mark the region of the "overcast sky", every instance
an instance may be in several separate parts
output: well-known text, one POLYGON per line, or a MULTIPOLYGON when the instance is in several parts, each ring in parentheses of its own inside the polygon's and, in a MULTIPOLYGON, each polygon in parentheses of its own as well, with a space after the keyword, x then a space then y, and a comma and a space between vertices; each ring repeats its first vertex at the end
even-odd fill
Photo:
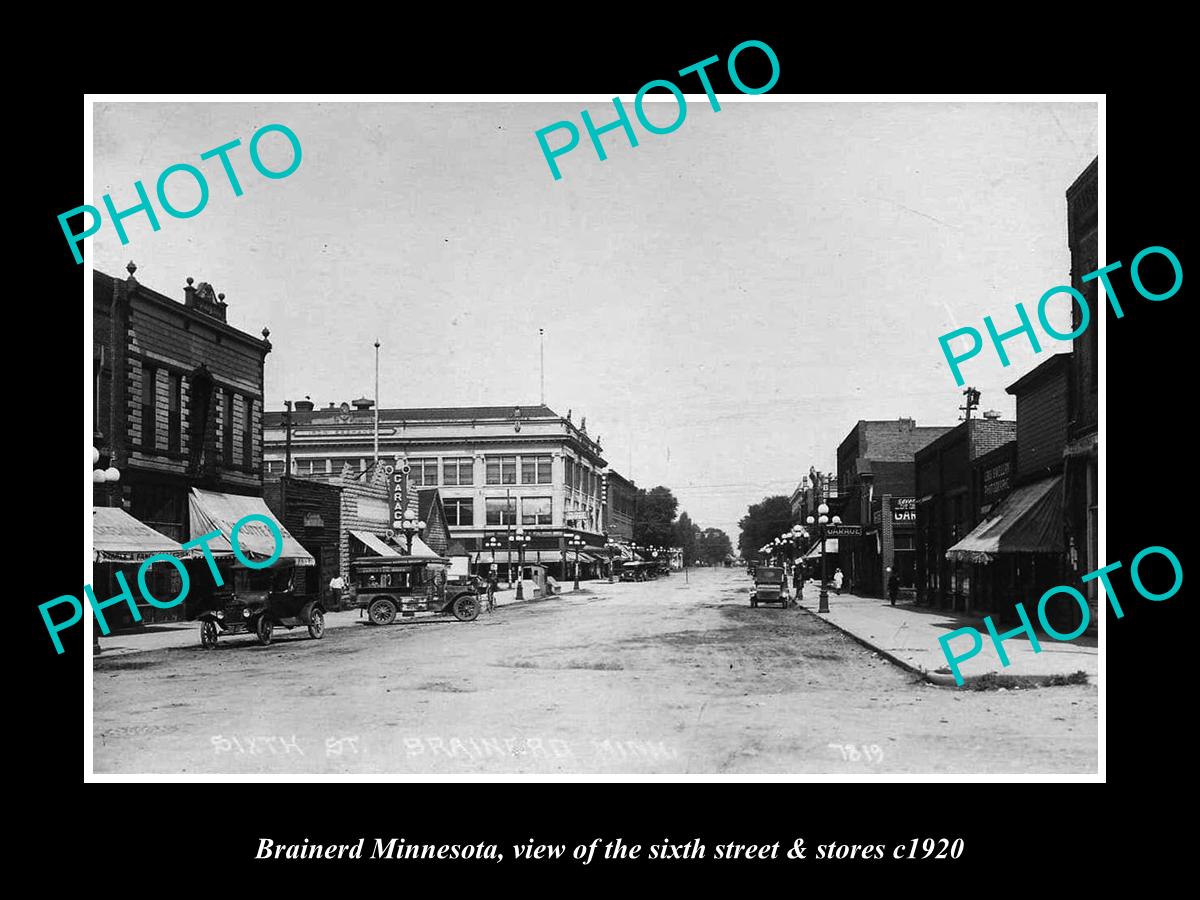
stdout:
MULTIPOLYGON (((954 425, 963 399, 938 346, 937 336, 992 314, 1001 328, 1016 326, 1015 302, 1024 301, 1032 318, 1044 290, 1070 281, 1064 191, 1098 152, 1094 104, 846 104, 722 100, 718 113, 699 95, 677 132, 659 137, 637 128, 639 147, 631 148, 620 130, 603 135, 608 161, 599 162, 584 132, 579 147, 558 159, 564 177, 553 180, 533 133, 590 109, 597 126, 613 119, 605 103, 97 104, 94 109, 94 205, 109 191, 118 210, 135 204, 133 181, 141 179, 152 197, 159 172, 176 162, 194 163, 209 176, 209 205, 192 219, 172 219, 160 210, 161 231, 152 232, 143 215, 125 220, 131 243, 122 246, 108 222, 90 242, 94 267, 120 277, 132 258, 141 283, 180 300, 187 275, 226 294, 230 324, 256 335, 268 325, 274 347, 266 362, 266 408, 309 395, 319 407, 373 394, 373 341, 381 340, 381 406, 531 405, 539 399, 538 327, 545 328, 546 402, 601 437, 608 463, 645 487, 666 483, 698 525, 723 528, 737 544, 737 520, 766 494, 789 494, 809 467, 835 470, 836 448, 858 419, 916 418, 919 425, 954 425), (246 153, 252 133, 269 122, 287 124, 301 140, 304 160, 288 178, 269 180, 255 172, 246 153), (235 199, 217 161, 201 162, 198 154, 236 138, 243 144, 230 154, 245 193, 235 199)), ((982 407, 1014 416, 1014 402, 1003 388, 1065 345, 1043 339, 1044 353, 1035 356, 1024 338, 1008 342, 1012 365, 1004 369, 990 349, 963 366, 967 382, 982 391, 982 407)), ((261 143, 267 165, 281 169, 289 159, 286 141, 276 133, 261 143)), ((185 175, 174 175, 167 196, 184 210, 199 196, 185 175)), ((1068 332, 1066 307, 1058 302, 1051 322, 1068 332)), ((665 125, 674 115, 673 101, 650 116, 665 125)))

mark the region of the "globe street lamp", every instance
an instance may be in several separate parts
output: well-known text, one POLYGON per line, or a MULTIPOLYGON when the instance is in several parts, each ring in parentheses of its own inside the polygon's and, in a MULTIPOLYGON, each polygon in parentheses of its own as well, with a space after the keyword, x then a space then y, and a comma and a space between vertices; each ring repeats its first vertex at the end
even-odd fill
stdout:
POLYGON ((523 587, 523 571, 524 549, 531 539, 529 535, 525 533, 521 527, 517 527, 515 534, 510 537, 510 542, 518 547, 518 568, 516 584, 516 593, 515 600, 520 601, 524 600, 523 587))
MULTIPOLYGON (((823 502, 817 508, 818 517, 814 520, 812 514, 806 518, 809 525, 817 525, 821 544, 821 580, 819 596, 819 604, 818 613, 829 613, 827 584, 826 553, 827 528, 829 523, 829 506, 823 502)), ((840 517, 834 516, 834 524, 840 524, 840 517)))
POLYGON ((483 543, 483 546, 491 551, 491 566, 489 573, 496 568, 495 559, 495 551, 500 546, 500 542, 494 534, 488 537, 483 543))
POLYGON ((575 549, 574 589, 574 590, 579 591, 579 559, 580 549, 585 545, 585 541, 576 534, 566 543, 575 549))
POLYGON ((406 510, 403 515, 403 520, 400 526, 406 537, 407 549, 407 555, 411 556, 413 539, 416 534, 423 531, 426 527, 426 523, 422 520, 418 520, 417 515, 411 510, 406 510))

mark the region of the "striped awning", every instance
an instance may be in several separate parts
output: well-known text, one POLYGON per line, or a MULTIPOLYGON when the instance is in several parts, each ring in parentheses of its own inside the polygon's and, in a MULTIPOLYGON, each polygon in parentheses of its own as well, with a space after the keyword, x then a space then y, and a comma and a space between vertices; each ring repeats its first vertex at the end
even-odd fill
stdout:
POLYGON ((93 512, 93 557, 95 562, 135 562, 144 560, 151 556, 162 554, 178 557, 189 557, 198 552, 186 550, 177 542, 141 522, 118 507, 94 507, 93 512))

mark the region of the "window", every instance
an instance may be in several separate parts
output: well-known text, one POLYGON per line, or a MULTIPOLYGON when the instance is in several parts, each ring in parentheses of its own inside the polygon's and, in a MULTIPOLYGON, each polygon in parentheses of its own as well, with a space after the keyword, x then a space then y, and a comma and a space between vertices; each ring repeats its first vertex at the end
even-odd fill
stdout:
POLYGON ((295 460, 296 470, 297 474, 302 475, 325 474, 326 470, 326 460, 323 458, 308 458, 295 460))
POLYGON ((223 390, 223 457, 225 466, 231 466, 233 462, 234 430, 233 425, 234 411, 233 394, 228 390, 223 390))
POLYGON ((173 372, 168 374, 168 419, 167 450, 176 453, 181 452, 181 411, 182 397, 181 393, 182 381, 181 375, 173 372))
POLYGON ((487 472, 487 484, 516 484, 516 456, 492 456, 487 458, 486 468, 487 472))
POLYGON ((551 502, 550 498, 525 497, 521 499, 522 525, 551 525, 551 502))
POLYGON ((253 466, 253 441, 254 431, 252 426, 254 399, 245 395, 242 399, 243 410, 242 429, 242 463, 249 471, 253 466))
POLYGON ((450 458, 443 460, 443 484, 447 486, 468 486, 473 484, 473 460, 469 458, 450 458))
POLYGON ((335 475, 340 475, 345 465, 349 464, 353 471, 362 471, 363 465, 363 459, 356 457, 336 457, 330 459, 331 467, 331 473, 335 475))
POLYGON ((469 526, 473 524, 473 500, 469 498, 451 498, 444 501, 448 526, 469 526))
POLYGON ((157 370, 152 366, 142 363, 142 385, 141 394, 142 420, 141 424, 142 432, 142 447, 148 450, 156 449, 157 411, 157 384, 157 370))
POLYGON ((522 472, 521 479, 521 484, 551 484, 551 456, 521 456, 521 463, 522 472))
POLYGON ((516 525, 516 516, 515 512, 516 506, 515 500, 508 498, 486 498, 485 503, 487 525, 516 525))
POLYGON ((438 486, 438 460, 434 459, 424 459, 408 460, 411 467, 410 478, 410 484, 414 486, 438 486))
POLYGON ((283 473, 284 463, 282 460, 267 460, 264 462, 266 474, 271 475, 279 475, 283 473))
POLYGON ((572 458, 566 457, 564 460, 564 484, 569 489, 572 487, 574 474, 575 462, 572 458))

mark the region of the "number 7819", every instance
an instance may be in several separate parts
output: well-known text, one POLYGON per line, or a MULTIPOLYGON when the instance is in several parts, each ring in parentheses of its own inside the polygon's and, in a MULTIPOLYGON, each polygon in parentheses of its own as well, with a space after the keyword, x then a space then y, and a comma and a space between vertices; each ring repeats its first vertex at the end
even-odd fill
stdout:
POLYGON ((883 762, 883 750, 878 744, 869 745, 840 744, 832 743, 826 746, 840 751, 844 761, 866 761, 874 763, 883 762))

